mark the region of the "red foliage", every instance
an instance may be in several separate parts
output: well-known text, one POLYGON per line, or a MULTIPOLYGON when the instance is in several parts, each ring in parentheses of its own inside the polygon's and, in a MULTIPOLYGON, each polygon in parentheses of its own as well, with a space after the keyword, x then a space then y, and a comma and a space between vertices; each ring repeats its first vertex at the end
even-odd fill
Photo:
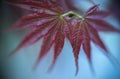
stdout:
POLYGON ((71 27, 72 31, 71 37, 72 39, 70 41, 72 46, 75 59, 76 65, 77 71, 76 69, 76 73, 77 75, 78 67, 78 57, 80 49, 81 45, 84 51, 87 56, 88 59, 91 65, 91 49, 90 42, 93 42, 94 43, 101 48, 107 53, 108 53, 108 51, 104 44, 100 38, 98 33, 99 31, 106 32, 116 32, 120 33, 120 30, 115 28, 111 25, 102 19, 110 14, 108 13, 110 12, 103 11, 99 11, 98 8, 99 5, 94 5, 94 6, 89 9, 89 10, 84 13, 86 15, 82 16, 84 17, 78 20, 76 18, 70 22, 74 22, 70 24, 73 26, 71 27), (75 22, 73 21, 76 20, 75 22))
POLYGON ((111 32, 120 32, 120 30, 119 30, 115 28, 104 20, 102 19, 109 15, 109 12, 105 11, 102 11, 98 10, 99 5, 95 5, 89 9, 89 10, 84 13, 84 16, 81 16, 75 12, 67 14, 64 11, 64 7, 63 7, 58 3, 56 1, 50 0, 49 1, 47 0, 43 2, 36 1, 32 0, 28 1, 24 1, 11 3, 8 3, 18 7, 19 7, 28 11, 32 13, 23 17, 16 22, 11 28, 12 29, 18 29, 31 28, 31 29, 17 48, 11 54, 11 55, 15 53, 21 49, 28 46, 33 45, 31 44, 35 43, 42 38, 43 38, 43 42, 41 48, 36 64, 37 65, 44 56, 49 52, 50 48, 54 45, 54 58, 52 64, 52 68, 55 63, 63 48, 64 44, 65 38, 69 39, 70 42, 72 46, 76 64, 76 75, 78 71, 78 59, 79 55, 80 47, 82 47, 90 63, 91 63, 91 47, 90 43, 92 42, 94 43, 101 48, 106 52, 108 52, 104 44, 100 38, 98 32, 98 31, 111 32), (73 14, 71 15, 75 17, 68 16, 70 15, 73 14))

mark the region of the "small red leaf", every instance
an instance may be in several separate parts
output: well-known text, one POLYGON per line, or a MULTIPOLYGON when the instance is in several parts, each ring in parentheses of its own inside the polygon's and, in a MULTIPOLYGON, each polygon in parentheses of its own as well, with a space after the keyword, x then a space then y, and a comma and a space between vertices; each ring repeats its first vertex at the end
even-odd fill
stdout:
POLYGON ((90 63, 91 61, 91 51, 90 40, 88 30, 87 28, 88 26, 87 27, 85 22, 82 27, 84 28, 82 28, 83 36, 83 45, 82 43, 83 47, 84 52, 85 50, 85 54, 86 54, 89 61, 90 63))
POLYGON ((107 32, 116 32, 120 33, 120 29, 113 28, 115 27, 113 26, 112 25, 108 23, 103 20, 99 19, 95 18, 97 19, 93 18, 95 19, 89 18, 88 21, 89 19, 89 23, 91 23, 94 28, 100 31, 107 32))
POLYGON ((82 32, 81 27, 79 23, 78 23, 74 25, 72 29, 73 29, 72 32, 72 38, 71 43, 73 50, 74 57, 75 59, 76 69, 76 73, 75 74, 77 75, 79 69, 78 68, 78 60, 80 49, 82 42, 82 32))
POLYGON ((50 68, 50 70, 55 66, 53 65, 57 62, 56 61, 62 50, 64 45, 65 36, 63 35, 61 31, 63 31, 59 29, 60 31, 58 31, 55 38, 55 42, 53 43, 55 43, 54 48, 54 56, 52 64, 50 68))
POLYGON ((97 10, 97 11, 87 16, 86 18, 103 18, 101 19, 108 17, 111 13, 107 11, 101 10, 97 10))
POLYGON ((96 29, 93 28, 92 25, 91 26, 88 22, 87 24, 88 28, 87 28, 89 32, 90 37, 92 41, 106 52, 108 52, 104 44, 100 38, 96 29))
MULTIPOLYGON (((22 1, 20 2, 16 2, 12 3, 8 2, 7 3, 12 5, 15 6, 19 7, 26 10, 31 11, 29 12, 41 13, 45 12, 50 14, 54 14, 58 12, 58 11, 62 11, 55 8, 52 8, 49 4, 45 2, 33 1, 22 1)), ((54 5, 54 4, 53 3, 53 5, 54 5)), ((58 6, 59 6, 59 5, 58 4, 58 6)))
POLYGON ((43 13, 39 14, 41 15, 35 14, 29 14, 26 16, 24 16, 20 19, 14 24, 11 26, 12 27, 7 30, 19 29, 30 28, 31 28, 35 26, 39 26, 50 21, 50 22, 54 19, 54 15, 47 14, 43 13), (51 18, 50 19, 50 17, 51 17, 51 18))
POLYGON ((85 53, 87 57, 89 63, 92 71, 94 72, 93 65, 92 67, 91 54, 91 48, 90 41, 91 43, 90 35, 89 31, 91 31, 87 28, 89 27, 86 22, 85 22, 82 27, 83 27, 83 31, 82 29, 83 33, 83 38, 84 36, 83 41, 82 45, 84 46, 82 46, 85 53))
POLYGON ((99 4, 93 6, 85 12, 85 15, 88 16, 92 14, 98 10, 98 8, 99 4))

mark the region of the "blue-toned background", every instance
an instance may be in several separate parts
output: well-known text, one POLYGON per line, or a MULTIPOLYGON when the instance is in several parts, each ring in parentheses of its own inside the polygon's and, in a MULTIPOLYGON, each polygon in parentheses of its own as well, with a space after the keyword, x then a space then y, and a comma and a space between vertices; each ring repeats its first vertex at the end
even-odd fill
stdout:
MULTIPOLYGON (((15 49, 15 48, 20 42, 25 35, 27 31, 19 30, 7 32, 3 32, 3 30, 9 27, 20 17, 26 13, 21 10, 21 9, 10 6, 4 3, 0 3, 0 79, 120 79, 120 67, 117 65, 113 65, 110 61, 99 48, 98 48, 92 43, 91 42, 92 48, 92 60, 95 73, 92 73, 87 59, 82 49, 81 49, 79 57, 79 72, 77 76, 75 76, 75 65, 74 58, 72 53, 72 49, 67 39, 66 39, 65 43, 64 48, 58 59, 54 68, 51 73, 47 73, 47 70, 51 64, 53 53, 51 52, 53 52, 52 48, 50 52, 42 61, 38 66, 37 69, 33 70, 33 67, 37 58, 37 56, 39 52, 42 41, 41 39, 38 43, 37 43, 20 51, 14 56, 10 58, 7 57, 10 52, 15 49)), ((116 58, 120 63, 120 43, 119 45, 120 38, 120 34, 114 33, 100 33, 100 35, 108 49, 116 58)), ((74 0, 74 6, 78 8, 81 7, 84 11, 88 9, 88 8, 92 6, 92 4, 88 3, 87 0, 74 0)), ((107 9, 108 6, 107 5, 111 4, 110 0, 94 0, 94 2, 100 4, 100 9, 107 9)), ((116 19, 115 17, 111 16, 106 19, 109 23, 115 26, 116 26, 116 28, 120 29, 119 23, 116 19)))

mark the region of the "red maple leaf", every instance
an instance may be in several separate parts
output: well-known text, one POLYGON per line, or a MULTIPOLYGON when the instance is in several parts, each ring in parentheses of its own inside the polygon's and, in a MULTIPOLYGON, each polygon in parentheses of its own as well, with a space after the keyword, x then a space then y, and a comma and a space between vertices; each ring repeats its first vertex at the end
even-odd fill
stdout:
POLYGON ((107 49, 99 36, 98 32, 116 32, 120 33, 120 30, 115 28, 113 27, 115 26, 113 26, 105 21, 105 20, 102 19, 106 17, 110 14, 110 13, 106 11, 102 11, 98 10, 98 6, 100 5, 94 5, 94 6, 90 8, 90 9, 85 12, 83 17, 78 15, 81 19, 79 19, 73 18, 70 22, 72 26, 71 29, 72 29, 72 33, 71 36, 72 34, 70 41, 72 46, 75 59, 76 65, 76 75, 78 72, 78 57, 81 46, 82 47, 90 63, 91 66, 91 47, 90 42, 92 42, 101 48, 107 53, 109 53, 107 49))
POLYGON ((66 35, 66 28, 65 28, 68 23, 67 23, 62 15, 64 12, 62 8, 57 2, 51 0, 49 1, 42 2, 36 1, 25 1, 12 3, 12 5, 14 5, 24 9, 28 11, 32 12, 32 13, 25 16, 24 16, 15 23, 10 29, 18 29, 31 28, 30 32, 28 33, 20 44, 11 54, 11 55, 15 53, 21 49, 28 46, 33 44, 34 43, 35 43, 42 38, 43 38, 43 41, 39 56, 38 57, 36 65, 49 51, 50 49, 54 44, 54 55, 53 64, 52 64, 53 66, 57 58, 61 52, 63 48, 64 44, 64 42, 66 35))
POLYGON ((84 13, 84 16, 80 16, 80 15, 76 13, 71 11, 69 12, 65 12, 63 7, 58 3, 56 1, 50 0, 46 0, 42 2, 33 0, 28 0, 30 1, 24 1, 11 3, 7 2, 10 4, 19 7, 28 11, 32 13, 25 16, 24 16, 15 23, 10 29, 20 29, 31 28, 31 29, 20 44, 11 54, 12 55, 18 51, 23 48, 31 45, 34 43, 35 43, 42 38, 43 38, 43 41, 39 55, 37 59, 36 66, 40 61, 49 51, 52 46, 54 46, 54 56, 52 64, 51 68, 52 67, 53 67, 55 63, 63 48, 64 44, 65 38, 69 39, 70 42, 72 46, 75 60, 76 64, 76 75, 78 72, 78 57, 81 45, 85 53, 90 63, 91 63, 91 49, 90 42, 92 41, 106 52, 108 52, 104 44, 100 38, 98 34, 98 31, 111 32, 120 32, 120 30, 119 30, 115 28, 111 25, 102 19, 109 15, 109 13, 105 11, 99 11, 98 9, 98 5, 95 5, 89 9, 89 10, 84 13))

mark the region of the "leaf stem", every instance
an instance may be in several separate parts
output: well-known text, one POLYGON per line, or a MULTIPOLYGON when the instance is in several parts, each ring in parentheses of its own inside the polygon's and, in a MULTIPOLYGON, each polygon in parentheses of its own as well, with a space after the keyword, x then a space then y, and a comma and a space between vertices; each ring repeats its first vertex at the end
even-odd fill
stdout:
POLYGON ((70 11, 61 15, 64 17, 65 16, 71 16, 69 15, 74 16, 75 16, 82 19, 84 18, 80 15, 72 11, 70 11))

